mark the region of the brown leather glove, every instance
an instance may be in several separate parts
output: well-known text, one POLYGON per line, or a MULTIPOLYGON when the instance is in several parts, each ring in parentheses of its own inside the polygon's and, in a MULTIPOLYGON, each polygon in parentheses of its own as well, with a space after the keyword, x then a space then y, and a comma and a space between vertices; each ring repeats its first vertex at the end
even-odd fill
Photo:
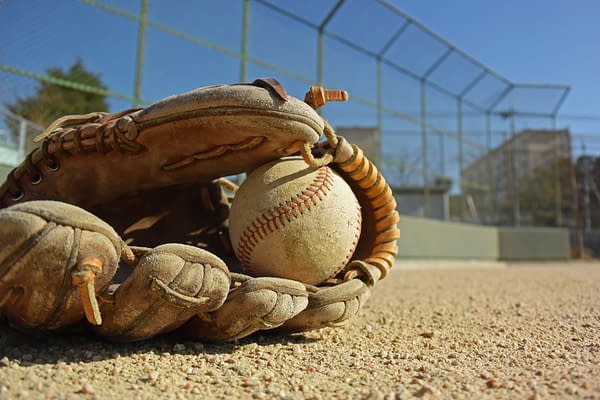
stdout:
POLYGON ((304 102, 288 95, 280 84, 272 79, 262 79, 250 84, 223 85, 203 88, 165 99, 145 108, 113 114, 98 113, 60 118, 37 138, 42 145, 27 156, 24 162, 10 173, 0 192, 0 310, 15 326, 37 330, 54 330, 84 323, 98 334, 111 340, 126 341, 143 339, 174 330, 192 339, 233 340, 260 330, 279 327, 291 331, 315 329, 344 322, 358 312, 376 281, 384 277, 395 259, 398 216, 391 190, 381 175, 358 148, 337 137, 331 128, 313 109, 327 102, 327 93, 320 88, 311 89, 304 102), (236 186, 221 178, 249 171, 267 162, 298 152, 312 166, 331 164, 350 184, 363 208, 363 228, 355 256, 330 286, 316 287, 281 278, 248 276, 234 271, 239 265, 230 247, 227 230, 229 206, 236 186), (324 133, 328 141, 318 142, 324 133))

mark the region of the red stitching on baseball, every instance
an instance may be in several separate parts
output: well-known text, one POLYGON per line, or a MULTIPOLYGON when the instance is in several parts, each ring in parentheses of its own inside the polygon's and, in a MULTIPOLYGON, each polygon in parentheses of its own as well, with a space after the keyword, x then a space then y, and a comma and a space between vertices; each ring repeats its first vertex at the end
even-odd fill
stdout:
POLYGON ((266 211, 247 226, 241 235, 238 245, 237 251, 242 263, 248 271, 252 271, 251 259, 254 249, 260 240, 264 239, 267 235, 284 226, 309 210, 327 195, 331 190, 333 182, 332 172, 328 167, 324 166, 317 169, 317 175, 311 184, 302 192, 272 208, 266 211))
POLYGON ((358 213, 357 217, 359 222, 356 228, 355 233, 354 239, 347 255, 343 262, 341 264, 331 276, 333 277, 343 270, 350 260, 355 251, 360 237, 362 226, 362 210, 358 200, 355 199, 357 209, 358 213))

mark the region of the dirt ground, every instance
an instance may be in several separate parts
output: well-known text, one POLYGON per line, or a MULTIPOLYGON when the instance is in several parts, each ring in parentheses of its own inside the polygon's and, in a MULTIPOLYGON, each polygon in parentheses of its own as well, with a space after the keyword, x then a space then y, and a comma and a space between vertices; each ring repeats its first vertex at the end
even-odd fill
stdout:
POLYGON ((380 282, 360 316, 344 327, 289 336, 263 333, 229 344, 182 342, 166 337, 135 344, 112 344, 81 336, 56 337, 34 340, 26 339, 3 328, 0 340, 0 399, 93 399, 131 398, 216 399, 226 398, 259 399, 406 399, 410 398, 517 399, 571 398, 576 399, 600 399, 600 263, 511 264, 466 262, 416 262, 400 261, 388 278, 380 282))

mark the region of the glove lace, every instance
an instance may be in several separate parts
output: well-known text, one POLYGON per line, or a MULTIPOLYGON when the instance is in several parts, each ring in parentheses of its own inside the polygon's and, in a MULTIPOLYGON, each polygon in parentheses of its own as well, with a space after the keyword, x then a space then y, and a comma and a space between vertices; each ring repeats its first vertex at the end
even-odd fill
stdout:
POLYGON ((59 118, 43 132, 34 138, 34 142, 42 142, 40 147, 30 152, 22 165, 15 168, 8 174, 5 185, 0 188, 0 205, 5 206, 9 203, 8 196, 13 203, 22 199, 25 195, 22 179, 25 175, 31 185, 37 185, 43 181, 42 163, 49 172, 61 169, 57 153, 68 156, 77 153, 88 153, 96 151, 102 153, 107 153, 112 150, 122 153, 137 153, 143 150, 143 146, 136 141, 138 133, 137 128, 132 118, 127 115, 137 109, 131 109, 116 114, 94 113, 82 115, 71 115, 59 118))
MULTIPOLYGON (((317 168, 330 164, 334 159, 336 150, 339 144, 339 140, 330 124, 326 121, 324 121, 324 135, 326 136, 328 148, 325 153, 317 157, 313 153, 313 147, 309 143, 305 142, 301 151, 302 156, 305 162, 312 167, 317 168)), ((318 150, 322 150, 324 146, 320 146, 318 150)))

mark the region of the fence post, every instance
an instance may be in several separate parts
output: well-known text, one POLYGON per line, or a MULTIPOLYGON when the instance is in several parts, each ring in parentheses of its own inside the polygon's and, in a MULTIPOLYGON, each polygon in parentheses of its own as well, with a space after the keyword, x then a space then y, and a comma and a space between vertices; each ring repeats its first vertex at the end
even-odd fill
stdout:
POLYGON ((26 147, 27 122, 25 119, 21 118, 19 120, 18 147, 18 153, 19 159, 23 159, 25 157, 26 147))
POLYGON ((464 213, 464 208, 466 197, 465 189, 463 185, 462 173, 464 169, 463 148, 463 108, 462 97, 457 97, 457 130, 458 152, 458 166, 459 164, 458 183, 459 189, 462 197, 459 208, 460 214, 460 219, 462 220, 464 213))
POLYGON ((558 152, 559 146, 561 146, 560 137, 557 132, 556 123, 556 116, 552 116, 552 130, 553 128, 556 143, 553 146, 554 169, 555 179, 554 191, 555 199, 556 225, 559 227, 563 225, 562 210, 562 189, 561 185, 560 162, 560 158, 558 152))
POLYGON ((249 4, 249 0, 243 0, 242 23, 241 50, 240 67, 240 71, 239 82, 247 82, 248 78, 247 74, 248 54, 249 28, 249 15, 250 9, 249 4))
POLYGON ((519 226, 521 225, 520 189, 520 183, 521 174, 517 174, 520 169, 518 164, 520 164, 521 158, 516 142, 515 112, 511 109, 510 122, 511 137, 510 154, 510 168, 511 184, 513 192, 513 211, 514 225, 519 226))
POLYGON ((490 111, 486 111, 486 145, 487 151, 486 164, 488 185, 487 190, 487 196, 489 204, 490 217, 490 221, 493 225, 498 223, 496 212, 498 200, 498 193, 496 190, 496 186, 492 164, 492 140, 491 119, 491 115, 490 111))
POLYGON ((420 120, 421 130, 421 144, 422 150, 421 154, 422 160, 422 170, 424 190, 424 203, 423 216, 426 217, 430 214, 429 211, 430 195, 428 167, 428 154, 427 131, 427 125, 426 121, 427 117, 426 102, 426 84, 423 78, 420 83, 420 108, 421 116, 420 120))
POLYGON ((148 0, 141 0, 141 7, 139 19, 137 48, 135 76, 134 91, 133 106, 138 106, 141 102, 141 91, 143 68, 143 64, 145 41, 145 37, 147 21, 148 7, 148 0))
POLYGON ((376 60, 376 111, 377 127, 381 138, 383 134, 382 131, 382 110, 383 106, 382 101, 382 88, 381 65, 381 57, 379 56, 376 60))

